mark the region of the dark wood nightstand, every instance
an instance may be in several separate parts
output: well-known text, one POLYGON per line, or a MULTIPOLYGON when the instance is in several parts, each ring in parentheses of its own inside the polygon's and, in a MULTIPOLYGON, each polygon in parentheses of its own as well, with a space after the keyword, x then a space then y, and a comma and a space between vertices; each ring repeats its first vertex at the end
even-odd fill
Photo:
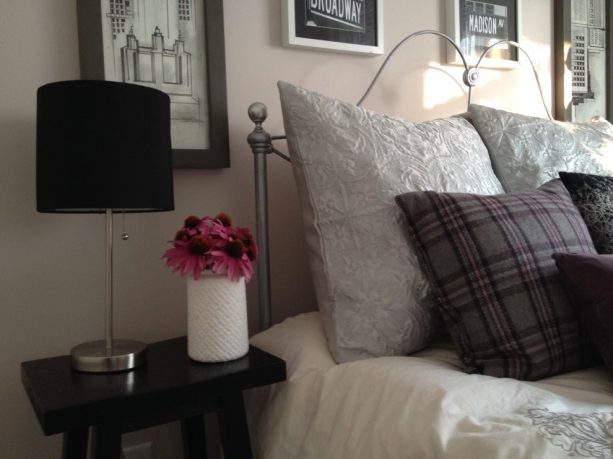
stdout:
POLYGON ((121 458, 121 434, 177 420, 181 420, 185 458, 206 458, 206 449, 203 413, 217 411, 221 438, 225 459, 252 458, 242 394, 243 390, 286 380, 285 361, 252 346, 247 355, 234 361, 219 363, 200 363, 190 360, 187 355, 187 341, 184 337, 150 344, 147 350, 147 362, 145 366, 128 372, 103 374, 82 373, 72 370, 70 356, 66 356, 30 361, 22 363, 22 381, 45 435, 64 433, 63 458, 87 458, 89 428, 92 427, 94 459, 121 458))

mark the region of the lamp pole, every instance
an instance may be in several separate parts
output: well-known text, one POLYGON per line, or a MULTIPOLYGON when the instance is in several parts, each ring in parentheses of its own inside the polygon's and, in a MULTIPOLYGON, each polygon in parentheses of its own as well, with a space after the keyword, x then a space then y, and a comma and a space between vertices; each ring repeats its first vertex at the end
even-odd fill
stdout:
POLYGON ((113 349, 113 222, 112 209, 108 208, 106 210, 106 253, 105 262, 106 274, 105 297, 105 346, 108 356, 112 355, 113 349))

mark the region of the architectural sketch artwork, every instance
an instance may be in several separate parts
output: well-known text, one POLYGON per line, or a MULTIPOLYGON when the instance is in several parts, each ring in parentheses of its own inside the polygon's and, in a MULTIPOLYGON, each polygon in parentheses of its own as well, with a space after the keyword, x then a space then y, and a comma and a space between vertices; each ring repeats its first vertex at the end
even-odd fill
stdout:
POLYGON ((168 94, 171 101, 171 112, 173 148, 189 149, 208 148, 208 122, 206 86, 204 16, 201 10, 202 2, 198 0, 103 0, 101 4, 102 12, 105 76, 107 80, 121 81, 156 88, 168 94))
POLYGON ((606 117, 606 43, 605 0, 571 0, 571 45, 572 91, 572 120, 577 121, 588 121, 594 116, 606 117))

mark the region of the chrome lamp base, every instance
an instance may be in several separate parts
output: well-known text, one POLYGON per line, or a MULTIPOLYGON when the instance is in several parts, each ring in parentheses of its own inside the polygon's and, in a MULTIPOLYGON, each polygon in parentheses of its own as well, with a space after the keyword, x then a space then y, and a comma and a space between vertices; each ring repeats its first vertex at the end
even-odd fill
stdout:
POLYGON ((112 209, 108 208, 104 211, 106 215, 106 254, 105 261, 106 269, 105 300, 105 339, 101 340, 83 343, 74 347, 71 351, 73 369, 84 372, 95 373, 106 373, 130 370, 143 365, 146 360, 146 344, 137 341, 120 339, 113 339, 113 216, 112 209))
POLYGON ((84 372, 97 373, 104 373, 124 371, 133 369, 144 364, 146 360, 146 344, 132 340, 114 339, 111 348, 107 350, 106 341, 102 340, 83 343, 75 347, 71 350, 72 364, 73 369, 84 372))

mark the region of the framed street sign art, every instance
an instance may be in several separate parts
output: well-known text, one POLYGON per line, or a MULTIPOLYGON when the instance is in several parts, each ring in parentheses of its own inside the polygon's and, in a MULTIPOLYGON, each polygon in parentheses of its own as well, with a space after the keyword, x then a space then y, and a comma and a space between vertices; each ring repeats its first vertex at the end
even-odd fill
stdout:
MULTIPOLYGON (((520 33, 520 0, 446 0, 447 10, 447 31, 450 36, 458 45, 467 59, 469 65, 475 65, 482 53, 495 43, 506 40, 518 42, 520 33)), ((518 49, 511 45, 502 43, 489 50, 481 62, 481 66, 493 68, 516 68, 518 64, 518 49)), ((448 63, 457 64, 461 63, 460 57, 455 49, 449 44, 448 49, 448 63)))
POLYGON ((293 47, 300 47, 323 50, 376 55, 383 54, 383 0, 282 0, 283 10, 283 45, 293 47))

